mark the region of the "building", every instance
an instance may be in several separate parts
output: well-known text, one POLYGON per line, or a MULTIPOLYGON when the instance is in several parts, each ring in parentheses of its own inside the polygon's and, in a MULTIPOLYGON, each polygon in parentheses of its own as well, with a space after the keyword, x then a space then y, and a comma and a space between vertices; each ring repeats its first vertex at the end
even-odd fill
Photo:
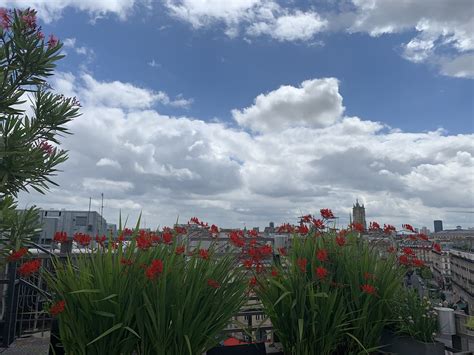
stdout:
POLYGON ((466 248, 463 250, 454 248, 450 250, 450 263, 452 279, 453 301, 467 307, 465 309, 470 315, 474 315, 474 249, 466 248))
POLYGON ((443 225, 442 220, 434 220, 434 233, 439 232, 443 230, 443 225))
POLYGON ((398 243, 399 250, 402 250, 404 248, 411 248, 414 253, 416 258, 422 260, 427 266, 431 266, 433 262, 433 259, 431 251, 432 247, 432 243, 428 241, 420 241, 404 240, 398 243))
POLYGON ((363 225, 365 230, 366 228, 367 230, 366 217, 365 213, 365 209, 364 204, 360 205, 357 199, 355 205, 353 205, 353 213, 352 215, 353 223, 359 223, 363 225))
POLYGON ((464 229, 460 228, 443 230, 431 234, 432 239, 438 242, 448 242, 465 243, 469 244, 474 238, 474 230, 470 229, 464 229))
POLYGON ((443 250, 439 252, 433 249, 431 251, 431 258, 432 262, 431 265, 431 269, 434 278, 438 284, 441 289, 446 289, 451 287, 451 270, 450 255, 449 251, 443 250))
POLYGON ((77 211, 55 210, 39 210, 39 220, 42 225, 42 230, 38 235, 36 240, 40 245, 47 246, 51 246, 55 232, 66 232, 69 238, 72 238, 75 233, 83 233, 88 234, 93 237, 100 235, 106 234, 108 229, 106 220, 97 212, 93 211, 77 211))

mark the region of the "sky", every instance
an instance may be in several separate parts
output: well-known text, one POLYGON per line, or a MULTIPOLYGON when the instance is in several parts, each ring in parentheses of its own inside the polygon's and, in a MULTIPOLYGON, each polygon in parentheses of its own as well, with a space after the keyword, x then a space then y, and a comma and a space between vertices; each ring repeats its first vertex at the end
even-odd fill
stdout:
POLYGON ((44 195, 33 192, 20 195, 20 206, 87 210, 90 196, 93 210, 99 210, 104 193, 104 215, 108 222, 117 222, 120 213, 134 223, 141 211, 144 224, 153 228, 189 220, 193 215, 222 227, 249 227, 297 221, 298 216, 330 207, 339 218, 339 224, 346 225, 355 199, 365 204, 368 221, 432 227, 434 219, 443 219, 445 228, 474 227, 474 3, 470 0, 285 0, 6 0, 6 7, 35 8, 45 34, 54 34, 62 40, 64 56, 50 82, 55 91, 80 99, 82 115, 68 125, 72 135, 61 138, 61 148, 69 151, 69 159, 54 180, 59 184, 44 195))

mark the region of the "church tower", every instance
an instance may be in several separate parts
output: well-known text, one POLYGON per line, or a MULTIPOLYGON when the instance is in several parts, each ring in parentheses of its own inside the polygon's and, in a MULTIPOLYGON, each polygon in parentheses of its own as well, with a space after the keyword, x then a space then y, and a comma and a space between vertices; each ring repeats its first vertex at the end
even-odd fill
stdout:
POLYGON ((353 211, 352 218, 354 223, 359 223, 363 225, 365 230, 367 229, 366 219, 365 214, 365 208, 363 204, 361 206, 358 201, 357 199, 355 205, 353 205, 353 211))

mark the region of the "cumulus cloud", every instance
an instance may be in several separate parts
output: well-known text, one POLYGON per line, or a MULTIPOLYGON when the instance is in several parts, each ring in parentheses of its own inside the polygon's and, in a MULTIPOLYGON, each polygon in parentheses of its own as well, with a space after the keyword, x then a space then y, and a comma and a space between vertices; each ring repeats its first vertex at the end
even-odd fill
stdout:
POLYGON ((327 126, 337 121, 341 116, 344 110, 342 103, 342 97, 339 93, 338 88, 338 80, 334 78, 326 78, 324 79, 316 79, 304 81, 299 87, 286 85, 268 93, 259 95, 255 100, 253 105, 241 110, 233 110, 232 113, 234 118, 241 126, 248 127, 254 131, 260 132, 271 131, 279 131, 290 127, 299 126, 305 126, 315 128, 327 126))
MULTIPOLYGON (((451 209, 472 209, 472 200, 466 197, 474 195, 474 160, 473 135, 448 135, 441 130, 419 133, 404 132, 388 127, 382 123, 344 115, 336 78, 306 80, 299 86, 282 86, 269 93, 258 96, 249 108, 234 111, 239 126, 232 128, 224 124, 183 117, 178 118, 161 114, 151 107, 150 98, 156 95, 152 90, 137 87, 129 83, 114 84, 115 93, 112 99, 101 93, 109 91, 109 83, 100 81, 89 75, 89 79, 65 73, 58 76, 54 85, 77 95, 83 104, 82 116, 68 124, 73 135, 63 138, 62 147, 69 150, 70 159, 61 166, 62 171, 55 180, 61 185, 45 195, 33 193, 21 195, 20 204, 35 204, 47 208, 87 209, 89 196, 93 197, 93 208, 100 208, 100 192, 105 194, 105 216, 110 221, 116 221, 120 210, 132 220, 142 211, 150 226, 173 224, 179 215, 182 222, 195 215, 221 226, 265 225, 271 220, 277 223, 293 221, 302 213, 315 212, 324 207, 332 207, 342 223, 347 222, 352 204, 357 197, 367 205, 367 219, 396 224, 431 225, 433 218, 446 218, 451 209), (132 106, 122 103, 135 96, 137 103, 132 106), (258 130, 258 134, 248 133, 247 128, 258 130)), ((465 224, 464 216, 449 216, 454 224, 465 224)))

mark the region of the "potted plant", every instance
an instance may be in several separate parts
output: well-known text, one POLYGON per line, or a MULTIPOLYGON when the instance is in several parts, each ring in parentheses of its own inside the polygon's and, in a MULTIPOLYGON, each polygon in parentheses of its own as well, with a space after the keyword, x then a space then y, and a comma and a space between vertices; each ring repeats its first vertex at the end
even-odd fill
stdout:
POLYGON ((356 352, 370 352, 377 349, 382 331, 390 316, 390 303, 397 291, 401 287, 403 274, 398 265, 395 256, 390 255, 386 260, 380 259, 377 252, 360 237, 360 226, 354 224, 347 230, 325 230, 325 226, 334 217, 329 209, 325 209, 321 211, 322 220, 310 216, 303 216, 300 225, 296 227, 285 225, 285 230, 294 234, 291 243, 291 249, 284 253, 280 263, 274 263, 271 276, 260 274, 256 290, 283 346, 285 354, 326 354, 356 352))
POLYGON ((404 289, 400 294, 398 299, 394 304, 394 314, 395 322, 392 332, 387 332, 382 340, 385 344, 382 349, 388 352, 394 352, 400 354, 442 355, 444 354, 444 344, 434 341, 437 331, 437 313, 433 308, 431 301, 425 297, 420 299, 416 291, 411 289, 404 289))
MULTIPOLYGON (((45 274, 57 300, 53 308, 59 321, 61 342, 67 354, 156 354, 160 353, 181 354, 201 354, 219 343, 222 331, 244 301, 244 291, 247 285, 234 257, 230 255, 216 258, 211 250, 197 248, 187 253, 185 245, 178 243, 175 236, 183 231, 168 229, 154 233, 141 230, 137 227, 129 245, 125 248, 122 240, 98 238, 96 246, 77 256, 70 256, 65 262, 55 261, 55 272, 45 274)), ((83 236, 77 241, 87 244, 91 239, 83 236)))

